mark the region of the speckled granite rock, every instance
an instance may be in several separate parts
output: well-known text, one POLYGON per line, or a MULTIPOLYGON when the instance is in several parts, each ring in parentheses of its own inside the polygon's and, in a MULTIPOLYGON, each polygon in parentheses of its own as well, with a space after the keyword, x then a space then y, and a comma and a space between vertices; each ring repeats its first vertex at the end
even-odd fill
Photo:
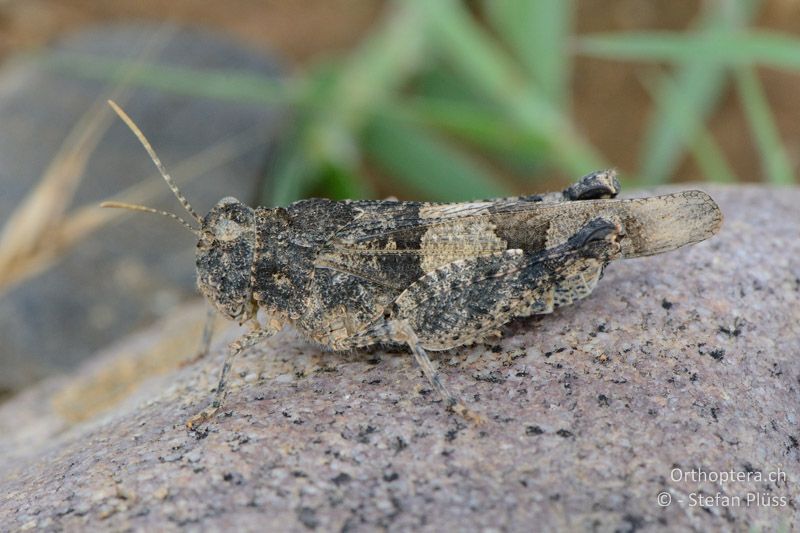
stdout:
POLYGON ((220 362, 220 349, 208 359, 146 379, 121 398, 92 400, 89 420, 73 424, 64 397, 78 398, 112 369, 176 352, 190 354, 193 342, 181 349, 164 341, 203 314, 197 307, 108 350, 70 380, 47 381, 0 408, 0 521, 3 529, 176 529, 182 525, 199 529, 362 530, 384 527, 396 530, 632 530, 644 527, 703 530, 793 529, 799 526, 800 434, 800 189, 709 188, 728 218, 719 237, 665 256, 613 264, 591 298, 544 318, 514 322, 494 346, 481 345, 436 357, 447 383, 489 419, 475 428, 444 412, 423 388, 424 382, 407 354, 378 351, 341 355, 322 353, 287 330, 241 360, 226 412, 199 434, 188 433, 181 423, 205 403, 220 362), (719 471, 750 479, 724 482, 715 479, 719 471), (698 493, 716 500, 698 502, 698 493), (748 505, 748 492, 759 498, 748 505))

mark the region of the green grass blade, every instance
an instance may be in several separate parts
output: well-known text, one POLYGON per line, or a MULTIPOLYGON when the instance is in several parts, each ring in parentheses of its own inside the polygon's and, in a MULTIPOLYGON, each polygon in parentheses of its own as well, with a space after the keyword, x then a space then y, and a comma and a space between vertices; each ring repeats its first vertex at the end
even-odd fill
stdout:
POLYGON ((363 177, 355 173, 348 168, 330 165, 322 169, 320 180, 316 188, 310 192, 312 196, 334 199, 363 199, 375 197, 375 192, 367 183, 363 177))
MULTIPOLYGON (((670 84, 661 91, 660 105, 651 116, 640 155, 640 173, 649 185, 662 183, 673 174, 685 149, 693 140, 701 145, 704 134, 680 127, 678 115, 683 112, 690 112, 699 118, 698 124, 702 124, 716 107, 727 81, 727 69, 722 66, 708 65, 703 60, 678 66, 674 84, 670 84)), ((696 32, 735 31, 747 26, 755 15, 760 4, 759 0, 738 0, 710 3, 697 24, 696 32)), ((692 150, 696 158, 703 159, 704 150, 692 150)), ((715 175, 722 171, 721 167, 716 169, 715 175)))
POLYGON ((431 37, 435 39, 437 49, 468 82, 473 85, 502 110, 504 115, 532 133, 548 139, 553 161, 568 174, 579 175, 607 166, 597 151, 576 133, 569 120, 529 83, 510 58, 488 36, 467 13, 461 3, 448 0, 409 0, 409 4, 414 5, 422 12, 433 31, 431 37))
MULTIPOLYGON (((334 168, 342 170, 338 176, 339 180, 356 179, 360 156, 356 140, 373 110, 391 99, 399 88, 423 63, 426 36, 419 31, 420 23, 418 12, 399 2, 389 13, 385 22, 345 59, 334 64, 321 65, 305 75, 301 87, 296 131, 287 155, 279 157, 280 163, 273 179, 266 182, 261 195, 268 203, 281 205, 322 187, 327 176, 326 169, 334 168)), ((356 192, 362 184, 353 182, 348 184, 339 183, 338 187, 356 192)))
POLYGON ((339 69, 333 65, 323 64, 308 73, 299 86, 299 99, 305 104, 295 109, 291 127, 284 135, 276 151, 271 170, 264 181, 260 195, 261 203, 265 205, 282 206, 301 198, 318 183, 323 169, 331 157, 330 148, 324 142, 325 136, 320 134, 319 125, 321 121, 319 103, 330 97, 337 84, 339 69))
MULTIPOLYGON (((658 81, 652 79, 644 78, 643 83, 657 105, 657 114, 668 108, 672 114, 671 119, 673 126, 681 131, 692 132, 691 136, 683 139, 689 148, 706 180, 714 182, 735 182, 736 178, 723 152, 714 138, 704 125, 702 116, 695 113, 694 101, 677 98, 678 90, 678 84, 667 76, 661 76, 658 81)), ((655 183, 645 175, 640 177, 639 184, 645 186, 651 186, 655 183)))
POLYGON ((711 32, 694 35, 668 32, 605 34, 588 35, 577 40, 576 51, 583 55, 618 60, 645 61, 662 61, 676 63, 694 63, 701 61, 708 65, 722 65, 732 67, 752 65, 756 64, 794 71, 800 69, 800 39, 787 34, 770 31, 760 31, 753 30, 746 32, 711 32))
POLYGON ((547 99, 559 108, 565 108, 569 102, 569 76, 571 68, 571 54, 569 53, 568 42, 573 19, 573 0, 485 0, 484 6, 492 25, 501 38, 507 42, 517 60, 521 62, 531 80, 547 99))
POLYGON ((265 201, 266 205, 284 206, 303 197, 307 189, 316 181, 316 177, 320 170, 319 164, 308 158, 298 146, 294 146, 280 155, 275 165, 275 169, 268 181, 262 194, 262 198, 266 197, 265 201))
POLYGON ((703 128, 696 132, 695 140, 690 142, 690 152, 697 163, 701 171, 708 181, 718 183, 733 183, 737 181, 736 176, 727 159, 712 134, 707 129, 703 128))
POLYGON ((374 108, 393 98, 401 86, 424 65, 427 46, 427 36, 419 12, 399 1, 390 12, 385 23, 378 30, 365 39, 343 64, 340 72, 337 86, 330 101, 320 102, 329 107, 328 114, 336 116, 354 131, 369 119, 374 108))
POLYGON ((514 121, 508 120, 500 107, 492 103, 443 65, 439 63, 414 80, 414 93, 409 97, 387 103, 386 109, 375 109, 392 117, 411 121, 443 132, 448 136, 455 137, 504 160, 504 162, 526 167, 523 172, 530 173, 531 167, 546 162, 549 156, 548 141, 525 128, 514 121))
MULTIPOLYGON (((663 182, 674 173, 686 148, 695 138, 700 139, 706 136, 701 132, 694 132, 680 127, 678 114, 682 112, 692 113, 698 117, 698 124, 703 124, 715 109, 727 82, 727 69, 720 65, 708 65, 701 59, 694 62, 678 65, 675 77, 676 92, 681 95, 681 99, 661 98, 651 116, 640 154, 640 173, 647 181, 648 186, 663 182)), ((699 18, 694 32, 699 34, 721 31, 736 31, 746 26, 756 14, 760 4, 760 0, 734 0, 726 2, 713 2, 706 4, 707 8, 699 18)), ((706 150, 693 150, 697 159, 704 159, 702 155, 706 150)))
POLYGON ((395 112, 413 122, 444 132, 494 155, 534 163, 538 161, 546 161, 549 155, 548 148, 548 140, 540 137, 503 118, 496 110, 474 103, 417 97, 399 104, 395 112))
POLYGON ((794 183, 795 179, 793 173, 792 167, 788 158, 764 92, 753 68, 741 67, 736 70, 735 77, 737 86, 749 125, 760 155, 764 174, 771 183, 783 185, 794 183))
POLYGON ((690 113, 697 117, 697 123, 702 124, 716 106, 727 79, 726 69, 694 63, 686 65, 678 72, 675 83, 665 87, 660 96, 659 105, 652 117, 648 130, 645 134, 642 148, 639 172, 646 185, 656 185, 664 182, 673 174, 685 149, 696 135, 696 130, 682 128, 680 114, 690 113))
POLYGON ((370 122, 364 133, 364 148, 370 159, 383 169, 400 178, 403 182, 422 194, 427 200, 454 201, 493 197, 508 194, 508 190, 497 183, 490 174, 478 166, 475 162, 428 130, 406 122, 375 116, 370 122))
POLYGON ((349 133, 337 129, 338 124, 305 120, 300 116, 291 139, 287 139, 278 151, 274 168, 264 185, 261 197, 265 205, 285 205, 301 198, 312 192, 336 198, 361 198, 370 196, 371 192, 356 171, 358 160, 352 140, 348 140, 349 133))

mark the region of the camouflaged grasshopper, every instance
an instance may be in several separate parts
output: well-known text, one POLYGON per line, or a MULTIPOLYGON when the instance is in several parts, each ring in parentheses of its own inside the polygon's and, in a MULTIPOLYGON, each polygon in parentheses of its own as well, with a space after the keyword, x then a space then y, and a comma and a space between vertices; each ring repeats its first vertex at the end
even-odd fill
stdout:
POLYGON ((141 141, 176 197, 200 226, 198 230, 173 214, 130 204, 108 203, 103 205, 159 213, 178 220, 198 237, 196 257, 197 283, 201 292, 219 313, 240 323, 250 322, 255 328, 230 345, 212 403, 186 423, 191 428, 209 419, 224 404, 227 378, 233 360, 242 351, 290 324, 315 344, 337 351, 383 343, 407 345, 423 372, 449 408, 466 416, 471 412, 444 387, 427 354, 480 341, 514 318, 546 313, 590 295, 611 260, 658 254, 709 238, 719 231, 723 217, 718 206, 707 194, 697 190, 640 199, 615 199, 620 189, 614 170, 591 173, 562 192, 464 203, 445 204, 398 201, 334 201, 323 199, 300 200, 285 208, 250 207, 231 197, 220 200, 205 217, 200 217, 181 194, 142 133, 122 110, 110 103, 141 141), (266 317, 258 320, 259 309, 266 317))

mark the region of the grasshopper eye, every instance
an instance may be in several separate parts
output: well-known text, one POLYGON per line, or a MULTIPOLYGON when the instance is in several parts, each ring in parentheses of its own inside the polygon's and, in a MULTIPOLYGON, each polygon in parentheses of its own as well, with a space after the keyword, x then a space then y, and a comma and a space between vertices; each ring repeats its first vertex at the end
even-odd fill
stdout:
POLYGON ((232 242, 252 231, 253 221, 253 213, 251 208, 232 197, 226 197, 219 201, 204 218, 203 225, 203 233, 213 240, 220 242, 232 242))
POLYGON ((199 249, 207 249, 212 245, 214 241, 214 237, 212 233, 207 231, 201 232, 201 233, 196 246, 199 249))

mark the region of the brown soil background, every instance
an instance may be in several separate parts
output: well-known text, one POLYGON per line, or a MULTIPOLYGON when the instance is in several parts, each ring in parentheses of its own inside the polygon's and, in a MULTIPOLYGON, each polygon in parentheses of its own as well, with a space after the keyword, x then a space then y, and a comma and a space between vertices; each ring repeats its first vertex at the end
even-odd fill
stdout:
MULTIPOLYGON (((255 47, 276 52, 293 68, 299 68, 328 55, 345 52, 357 43, 379 19, 388 2, 376 0, 343 0, 259 1, 233 0, 226 2, 176 0, 168 3, 152 0, 116 0, 112 2, 97 2, 93 0, 13 0, 0 3, 0 61, 16 53, 31 51, 62 35, 93 24, 126 21, 169 21, 214 29, 230 34, 255 47)), ((573 73, 574 115, 580 128, 611 162, 625 172, 637 167, 638 148, 652 107, 650 98, 640 82, 641 76, 657 66, 584 59, 578 58, 573 73)), ((645 0, 583 0, 577 3, 576 24, 578 33, 643 30, 681 30, 689 27, 704 4, 693 0, 655 1, 645 0)), ((759 159, 733 88, 729 88, 709 125, 738 176, 745 181, 760 181, 762 174, 759 159)), ((796 101, 800 88, 800 77, 793 73, 761 68, 760 73, 783 139, 796 169, 800 162, 800 123, 796 101)), ((800 3, 788 0, 765 0, 754 26, 790 33, 800 32, 800 3)), ((702 177, 687 157, 676 173, 678 181, 696 180, 702 177)))

